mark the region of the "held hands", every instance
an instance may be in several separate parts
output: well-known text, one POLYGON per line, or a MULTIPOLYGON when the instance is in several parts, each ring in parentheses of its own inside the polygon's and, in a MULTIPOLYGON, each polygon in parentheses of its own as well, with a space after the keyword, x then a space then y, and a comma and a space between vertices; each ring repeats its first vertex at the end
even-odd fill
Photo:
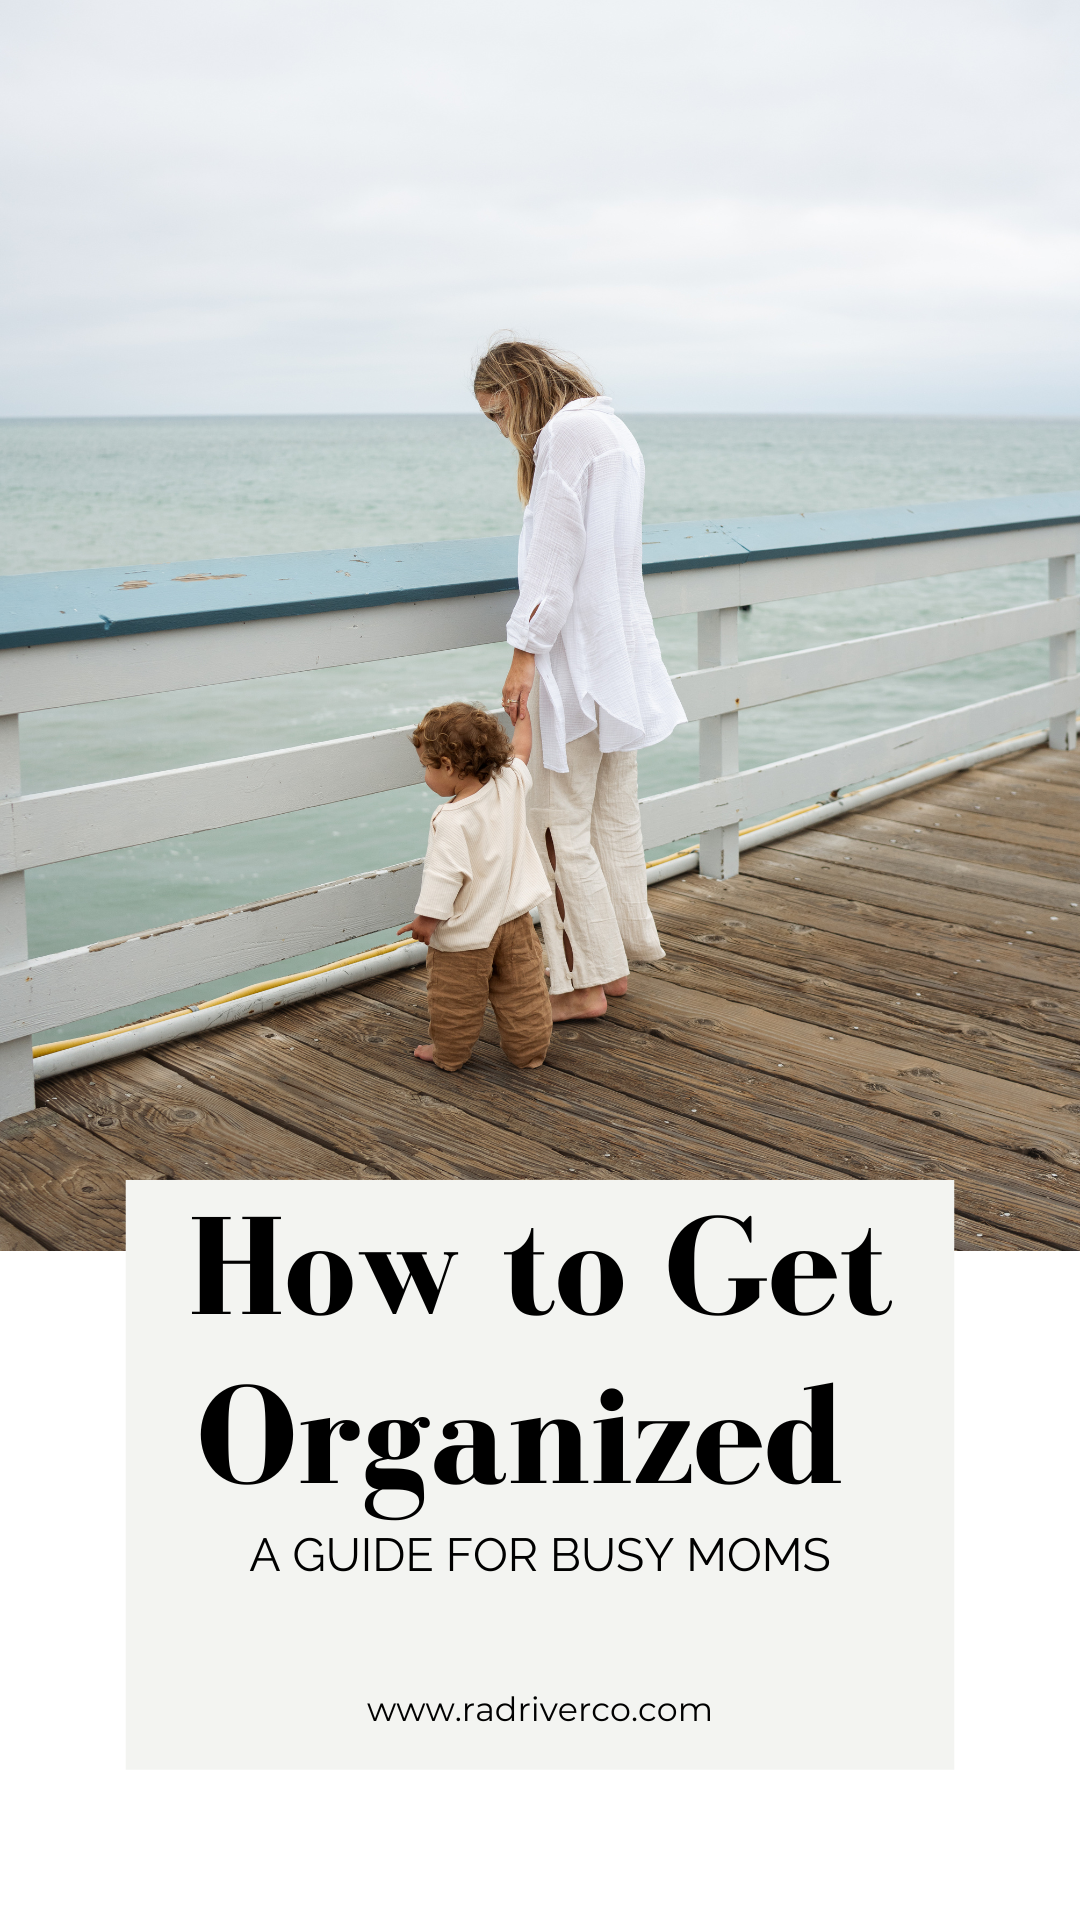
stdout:
POLYGON ((428 946, 434 932, 439 924, 438 920, 425 916, 416 915, 412 921, 398 928, 398 937, 409 934, 415 940, 428 946))
POLYGON ((532 654, 515 648, 511 667, 505 681, 502 696, 502 704, 511 721, 516 724, 526 712, 535 676, 535 659, 532 654))

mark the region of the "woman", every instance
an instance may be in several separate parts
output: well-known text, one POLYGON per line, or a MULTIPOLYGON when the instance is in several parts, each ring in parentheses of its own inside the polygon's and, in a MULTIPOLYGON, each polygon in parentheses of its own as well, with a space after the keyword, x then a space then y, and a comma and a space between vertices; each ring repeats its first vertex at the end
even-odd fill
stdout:
POLYGON ((514 656, 503 690, 503 706, 513 723, 527 706, 539 726, 542 754, 534 757, 528 823, 554 893, 540 910, 554 1021, 602 1016, 609 997, 627 992, 629 960, 648 962, 664 957, 648 904, 637 792, 636 749, 663 740, 686 717, 661 658, 643 588, 641 538, 644 470, 638 445, 611 405, 580 371, 535 345, 513 341, 489 349, 475 370, 474 391, 482 410, 519 451, 518 492, 526 507, 519 545, 519 597, 506 631, 514 656))

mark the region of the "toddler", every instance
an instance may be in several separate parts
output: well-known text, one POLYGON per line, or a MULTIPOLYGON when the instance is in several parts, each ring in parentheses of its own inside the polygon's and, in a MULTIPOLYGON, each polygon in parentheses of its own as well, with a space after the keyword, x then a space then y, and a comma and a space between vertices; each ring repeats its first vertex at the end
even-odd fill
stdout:
POLYGON ((515 1067, 538 1068, 543 1064, 551 1038, 552 1018, 540 943, 532 925, 531 909, 551 892, 525 821, 525 797, 532 783, 527 767, 532 745, 531 722, 524 710, 509 742, 498 719, 462 701, 430 709, 411 736, 430 789, 446 801, 432 817, 420 896, 413 921, 398 930, 428 945, 429 1044, 416 1047, 415 1056, 452 1072, 464 1066, 479 1035, 488 999, 492 1004, 504 1053, 515 1067))

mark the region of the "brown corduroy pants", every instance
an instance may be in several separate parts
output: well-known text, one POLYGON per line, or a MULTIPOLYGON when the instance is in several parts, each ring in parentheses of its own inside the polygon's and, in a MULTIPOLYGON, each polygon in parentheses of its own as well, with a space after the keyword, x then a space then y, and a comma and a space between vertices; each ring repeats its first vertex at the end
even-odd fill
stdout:
POLYGON ((465 1064, 480 1033, 488 999, 493 1007, 502 1049, 512 1064, 525 1069, 542 1065, 551 1039, 552 1019, 541 947, 528 912, 500 926, 487 948, 456 951, 428 950, 427 964, 429 1036, 434 1045, 434 1063, 453 1072, 465 1064))

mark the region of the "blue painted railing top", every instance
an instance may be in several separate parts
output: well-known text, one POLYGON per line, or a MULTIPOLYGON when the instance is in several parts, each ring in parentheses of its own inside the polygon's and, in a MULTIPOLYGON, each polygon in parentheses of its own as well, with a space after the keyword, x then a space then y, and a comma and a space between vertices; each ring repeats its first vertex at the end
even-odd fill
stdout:
MULTIPOLYGON (((163 564, 146 567, 0 577, 0 648, 104 636, 142 633, 515 589, 517 538, 506 537, 163 564)), ((780 515, 645 527, 642 565, 646 574, 857 549, 1080 522, 1080 491, 925 505, 780 515)))

